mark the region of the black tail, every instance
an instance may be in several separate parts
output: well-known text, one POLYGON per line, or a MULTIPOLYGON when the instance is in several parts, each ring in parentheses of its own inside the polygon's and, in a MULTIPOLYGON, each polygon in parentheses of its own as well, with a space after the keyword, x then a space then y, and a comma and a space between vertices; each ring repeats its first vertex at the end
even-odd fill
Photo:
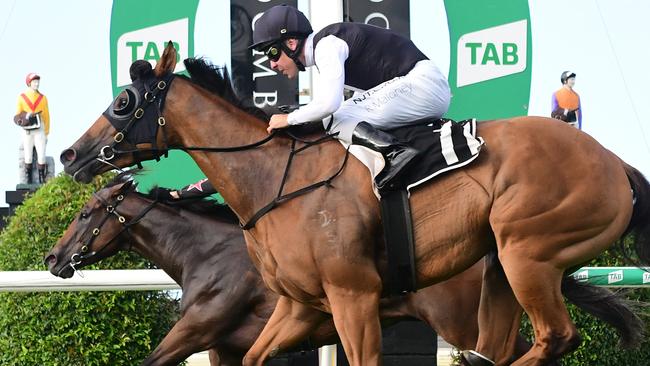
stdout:
POLYGON ((621 346, 628 348, 636 346, 641 342, 644 334, 644 323, 635 313, 632 309, 632 303, 626 300, 620 295, 605 288, 599 287, 585 283, 580 282, 569 276, 562 279, 562 293, 569 301, 581 309, 592 315, 615 328, 621 336, 621 346))
MULTIPOLYGON (((633 240, 636 253, 643 264, 650 264, 650 184, 643 174, 628 164, 624 164, 624 168, 629 180, 633 192, 634 202, 632 217, 624 235, 631 234, 633 240)), ((623 240, 621 240, 621 245, 623 244, 623 240)))

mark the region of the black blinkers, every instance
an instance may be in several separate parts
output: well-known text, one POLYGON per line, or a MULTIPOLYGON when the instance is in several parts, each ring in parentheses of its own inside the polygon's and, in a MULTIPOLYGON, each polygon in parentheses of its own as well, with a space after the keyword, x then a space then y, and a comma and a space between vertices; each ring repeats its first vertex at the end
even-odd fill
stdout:
POLYGON ((155 143, 158 128, 164 124, 164 119, 161 112, 163 108, 166 93, 173 79, 174 74, 169 74, 160 79, 153 76, 137 79, 130 85, 123 89, 109 106, 103 114, 118 132, 115 138, 116 144, 124 140, 133 145, 144 143, 155 143))

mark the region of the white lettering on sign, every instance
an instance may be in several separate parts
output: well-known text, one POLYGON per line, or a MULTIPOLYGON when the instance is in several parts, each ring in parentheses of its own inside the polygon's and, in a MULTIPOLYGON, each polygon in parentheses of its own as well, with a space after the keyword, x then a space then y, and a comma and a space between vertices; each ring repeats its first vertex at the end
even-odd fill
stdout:
POLYGON ((460 37, 457 46, 457 86, 461 87, 521 72, 526 69, 527 61, 527 46, 528 20, 522 20, 466 34, 460 37))
POLYGON ((177 63, 175 72, 179 72, 185 70, 184 64, 180 61, 188 57, 189 39, 189 18, 181 19, 162 24, 140 29, 123 34, 117 41, 117 86, 123 86, 131 83, 129 72, 130 65, 136 60, 143 59, 150 62, 154 67, 161 56, 168 41, 172 41, 177 51, 177 63))

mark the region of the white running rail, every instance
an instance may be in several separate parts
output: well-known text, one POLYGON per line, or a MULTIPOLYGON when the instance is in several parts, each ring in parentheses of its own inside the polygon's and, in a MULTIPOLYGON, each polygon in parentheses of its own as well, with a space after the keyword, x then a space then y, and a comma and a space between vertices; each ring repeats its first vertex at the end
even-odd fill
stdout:
MULTIPOLYGON (((118 290, 126 291, 167 290, 180 290, 180 286, 162 270, 156 269, 145 269, 141 270, 89 270, 76 272, 72 278, 68 279, 59 278, 46 271, 10 271, 0 272, 0 292, 41 292, 64 291, 114 291, 118 290)), ((320 365, 327 366, 336 366, 336 346, 323 346, 319 351, 320 365)))

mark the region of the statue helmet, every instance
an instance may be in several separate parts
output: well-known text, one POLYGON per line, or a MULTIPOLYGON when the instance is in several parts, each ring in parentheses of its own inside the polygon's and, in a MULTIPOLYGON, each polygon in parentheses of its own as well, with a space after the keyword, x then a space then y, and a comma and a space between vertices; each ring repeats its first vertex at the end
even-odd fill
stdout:
POLYGON ((574 77, 572 78, 576 77, 576 74, 574 72, 568 71, 564 71, 561 75, 561 82, 563 85, 566 84, 568 79, 574 77))
POLYGON ((26 80, 25 78, 27 86, 30 86, 31 81, 38 79, 40 80, 40 76, 38 74, 34 73, 29 73, 28 75, 27 73, 26 80))

